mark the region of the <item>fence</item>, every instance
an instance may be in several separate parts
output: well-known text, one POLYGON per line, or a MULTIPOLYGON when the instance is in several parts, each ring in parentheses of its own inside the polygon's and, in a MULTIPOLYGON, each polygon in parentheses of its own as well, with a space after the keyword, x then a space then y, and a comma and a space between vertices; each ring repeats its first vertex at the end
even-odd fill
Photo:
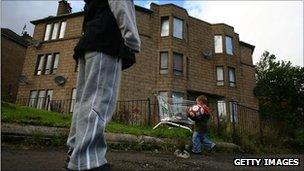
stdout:
POLYGON ((152 113, 151 109, 152 103, 151 105, 151 101, 148 97, 148 99, 137 100, 119 101, 118 101, 116 105, 116 109, 113 115, 113 120, 122 123, 133 125, 151 125, 152 123, 152 113))
MULTIPOLYGON (((223 101, 218 101, 220 102, 207 104, 213 109, 212 116, 212 127, 213 131, 218 133, 222 137, 226 136, 228 141, 232 141, 239 144, 242 137, 249 135, 260 137, 262 136, 261 122, 259 114, 259 111, 248 107, 244 106, 232 101, 227 103, 223 101)), ((117 102, 115 111, 114 111, 112 119, 117 122, 132 125, 155 125, 159 120, 159 115, 158 104, 155 98, 152 100, 149 98, 145 99, 135 100, 119 101, 117 102)), ((72 113, 75 100, 68 99, 64 100, 55 100, 48 98, 37 98, 33 99, 25 98, 15 100, 17 104, 61 113, 72 113)))
POLYGON ((60 113, 72 113, 74 108, 75 100, 73 99, 58 100, 54 99, 46 98, 20 98, 16 100, 16 104, 24 106, 27 106, 35 108, 40 109, 57 112, 60 113))

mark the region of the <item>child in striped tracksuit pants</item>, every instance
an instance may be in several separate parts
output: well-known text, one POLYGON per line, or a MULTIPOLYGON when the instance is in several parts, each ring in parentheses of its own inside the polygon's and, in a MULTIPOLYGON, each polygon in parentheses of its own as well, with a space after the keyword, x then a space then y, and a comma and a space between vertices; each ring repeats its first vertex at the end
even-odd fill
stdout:
POLYGON ((77 81, 76 101, 73 114, 69 137, 67 143, 69 147, 69 155, 68 170, 108 170, 107 161, 105 157, 107 147, 104 135, 106 125, 111 119, 115 105, 120 84, 121 70, 131 67, 135 62, 135 53, 140 51, 140 41, 136 23, 135 12, 133 0, 85 0, 86 4, 84 8, 83 34, 74 50, 74 58, 79 62, 79 71, 77 81))

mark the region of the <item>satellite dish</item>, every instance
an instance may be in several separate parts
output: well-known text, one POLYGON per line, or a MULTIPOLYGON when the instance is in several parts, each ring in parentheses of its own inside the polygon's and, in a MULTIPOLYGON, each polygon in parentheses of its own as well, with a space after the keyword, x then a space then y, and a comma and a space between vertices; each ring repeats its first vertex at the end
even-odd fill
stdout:
POLYGON ((27 79, 28 78, 24 75, 20 75, 17 80, 19 82, 17 83, 24 84, 28 84, 27 79))
POLYGON ((57 76, 57 78, 56 76, 54 80, 55 82, 58 86, 63 86, 65 84, 66 80, 63 76, 57 76))
POLYGON ((206 59, 210 58, 212 54, 210 50, 207 49, 203 51, 203 57, 206 59))

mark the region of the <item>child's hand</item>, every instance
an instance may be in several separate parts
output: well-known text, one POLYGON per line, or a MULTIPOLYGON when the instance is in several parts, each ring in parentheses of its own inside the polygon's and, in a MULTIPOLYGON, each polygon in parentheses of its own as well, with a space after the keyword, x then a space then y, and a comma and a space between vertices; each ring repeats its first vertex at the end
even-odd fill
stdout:
POLYGON ((189 112, 189 114, 192 118, 193 117, 196 115, 192 112, 189 112))

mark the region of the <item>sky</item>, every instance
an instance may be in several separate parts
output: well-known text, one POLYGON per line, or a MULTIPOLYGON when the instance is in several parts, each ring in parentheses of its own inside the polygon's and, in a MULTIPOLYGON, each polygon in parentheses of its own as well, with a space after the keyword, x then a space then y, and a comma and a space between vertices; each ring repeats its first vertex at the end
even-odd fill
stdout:
MULTIPOLYGON (((159 4, 173 3, 186 9, 189 15, 212 24, 217 23, 225 23, 234 27, 235 32, 239 34, 240 40, 255 46, 253 57, 254 64, 259 61, 260 56, 266 50, 275 55, 278 60, 291 61, 293 65, 304 66, 303 45, 303 1, 210 1, 188 0, 177 0, 173 1, 165 0, 134 0, 135 4, 146 8, 150 8, 150 3, 153 2, 159 4)), ((47 1, 29 1, 1 0, 1 27, 9 28, 19 34, 21 34, 23 26, 26 24, 26 29, 28 33, 32 35, 34 26, 29 21, 40 19, 52 15, 56 15, 57 7, 57 0, 47 1)), ((73 12, 82 11, 84 3, 80 0, 76 1, 70 1, 73 12)))

